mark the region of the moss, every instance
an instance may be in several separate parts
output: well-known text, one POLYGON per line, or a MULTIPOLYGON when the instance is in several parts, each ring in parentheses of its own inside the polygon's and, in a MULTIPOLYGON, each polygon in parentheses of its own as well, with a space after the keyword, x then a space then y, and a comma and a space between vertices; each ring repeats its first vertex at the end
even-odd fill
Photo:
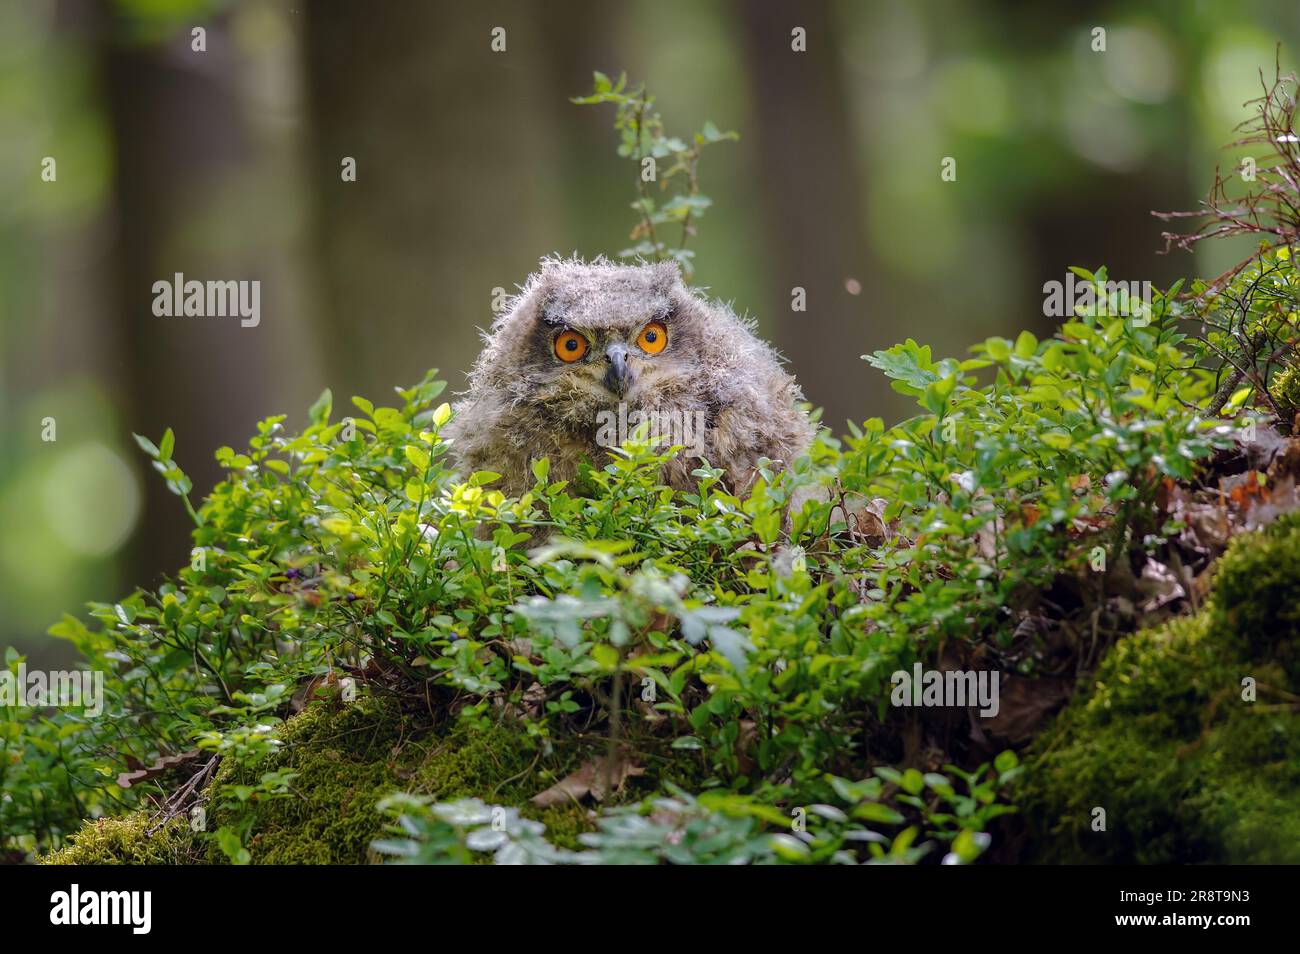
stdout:
POLYGON ((145 836, 152 820, 147 812, 137 812, 124 817, 100 819, 88 822, 71 837, 68 844, 42 858, 42 864, 110 865, 115 864, 170 864, 193 863, 201 860, 203 844, 182 819, 174 819, 151 835, 145 836))
MULTIPOLYGON (((367 700, 339 709, 314 705, 276 730, 284 746, 273 757, 251 769, 238 769, 227 761, 218 772, 209 790, 210 830, 226 826, 239 832, 254 864, 353 864, 377 860, 369 845, 383 834, 387 821, 375 808, 386 794, 401 790, 447 800, 470 796, 525 806, 524 813, 544 822, 557 845, 578 847, 577 835, 593 828, 588 810, 577 805, 539 809, 526 804, 528 798, 571 770, 582 756, 577 750, 544 760, 536 756, 526 735, 512 725, 459 726, 444 734, 429 728, 419 730, 393 705, 367 700), (234 785, 252 785, 263 772, 284 768, 296 773, 290 795, 231 808, 224 797, 234 785)), ((192 833, 181 818, 148 838, 149 813, 139 812, 127 816, 88 823, 60 850, 45 857, 44 862, 72 864, 227 863, 215 839, 192 833)))
POLYGON ((522 742, 520 729, 493 725, 472 730, 462 730, 439 741, 437 748, 426 755, 415 768, 406 790, 444 800, 468 797, 497 797, 509 801, 527 798, 536 792, 537 776, 532 770, 533 755, 522 742))
POLYGON ((1263 532, 1238 537, 1219 564, 1211 602, 1200 614, 1122 639, 1107 655, 1091 684, 1032 749, 1020 806, 1030 825, 1035 860, 1061 862, 1156 863, 1300 862, 1300 714, 1273 691, 1295 687, 1296 606, 1300 596, 1300 520, 1289 517, 1263 532), (1258 686, 1258 702, 1244 700, 1242 680, 1251 676, 1258 686), (1094 808, 1106 809, 1106 831, 1092 831, 1094 808))
POLYGON ((579 841, 579 835, 595 830, 595 814, 591 809, 578 805, 562 805, 539 810, 530 806, 522 813, 545 824, 547 830, 546 837, 549 842, 560 848, 577 851, 586 848, 579 841))
MULTIPOLYGON (((270 763, 217 779, 217 786, 228 783, 248 784, 268 769, 287 768, 296 773, 292 796, 269 800, 241 817, 215 816, 215 822, 249 829, 245 843, 255 864, 345 864, 376 860, 368 846, 383 834, 387 819, 375 810, 384 795, 401 790, 445 800, 474 796, 517 804, 536 792, 540 780, 527 737, 515 727, 491 724, 472 728, 458 727, 445 734, 412 731, 412 723, 391 705, 367 701, 337 711, 315 706, 288 722, 281 734, 285 745, 270 763)), ((208 855, 219 856, 219 848, 213 843, 208 855)))
POLYGON ((1269 384, 1269 390, 1283 416, 1283 425, 1289 427, 1297 413, 1300 413, 1300 362, 1286 367, 1277 374, 1269 384))
POLYGON ((1237 540, 1220 561, 1214 580, 1213 613, 1215 623, 1232 647, 1243 658, 1255 660, 1275 659, 1284 667, 1293 682, 1300 681, 1300 514, 1294 512, 1283 517, 1261 532, 1237 540))
MULTIPOLYGON (((335 712, 325 706, 312 707, 287 722, 279 734, 284 744, 280 752, 266 763, 247 769, 223 768, 214 782, 213 801, 219 805, 225 787, 231 784, 253 784, 264 771, 286 768, 298 774, 292 783, 292 794, 234 810, 218 808, 211 813, 214 827, 228 826, 242 833, 254 863, 281 864, 346 864, 367 860, 370 842, 379 835, 383 823, 375 808, 378 799, 401 786, 394 750, 399 741, 400 721, 393 712, 368 701, 335 712)), ((208 853, 211 861, 225 860, 215 840, 209 842, 208 853)))

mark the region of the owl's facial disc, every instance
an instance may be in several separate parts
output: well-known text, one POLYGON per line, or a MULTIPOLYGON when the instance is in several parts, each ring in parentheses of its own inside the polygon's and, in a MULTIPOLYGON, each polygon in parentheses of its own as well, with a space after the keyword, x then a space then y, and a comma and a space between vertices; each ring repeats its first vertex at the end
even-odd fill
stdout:
POLYGON ((600 408, 637 400, 639 392, 670 375, 675 364, 665 352, 670 350, 671 309, 666 309, 650 315, 632 316, 602 325, 591 326, 577 321, 572 323, 560 314, 545 311, 540 315, 538 345, 545 352, 550 371, 545 376, 546 383, 531 391, 532 398, 581 415, 581 408, 600 408))

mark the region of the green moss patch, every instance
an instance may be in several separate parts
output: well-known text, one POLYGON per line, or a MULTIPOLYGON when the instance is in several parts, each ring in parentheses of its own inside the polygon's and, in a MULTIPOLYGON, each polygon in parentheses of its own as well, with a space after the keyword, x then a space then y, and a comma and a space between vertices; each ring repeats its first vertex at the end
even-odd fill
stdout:
POLYGON ((1022 802, 1038 860, 1063 862, 1150 863, 1299 863, 1300 851, 1300 712, 1295 705, 1300 617, 1300 518, 1291 515, 1261 532, 1237 538, 1219 564, 1211 602, 1200 614, 1125 638, 1108 653, 1088 691, 1081 694, 1032 750, 1022 802), (1105 831, 1095 830, 1098 809, 1105 810, 1105 831), (1255 701, 1248 700, 1248 680, 1253 680, 1255 701))
MULTIPOLYGON (((255 864, 352 864, 378 860, 369 845, 383 834, 386 820, 375 808, 384 796, 400 790, 446 800, 471 796, 524 805, 526 814, 545 823, 555 844, 577 848, 577 836, 593 827, 585 807, 573 805, 536 809, 526 801, 575 766, 581 751, 540 759, 521 730, 506 724, 416 732, 395 705, 366 701, 338 709, 316 705, 287 721, 276 733, 284 744, 276 756, 248 770, 222 765, 209 790, 211 831, 226 825, 238 831, 255 864), (251 785, 262 772, 284 767, 296 773, 291 794, 236 808, 222 807, 223 797, 233 785, 251 785)), ((191 832, 184 819, 176 819, 149 837, 145 833, 152 821, 150 812, 139 811, 125 817, 88 822, 65 846, 42 859, 50 864, 105 864, 226 863, 227 859, 214 838, 191 832)))
POLYGON ((181 818, 173 820, 151 835, 145 835, 151 824, 149 813, 137 812, 121 818, 104 818, 88 822, 71 837, 68 844, 44 857, 41 863, 101 865, 128 864, 194 864, 202 861, 202 843, 181 818))

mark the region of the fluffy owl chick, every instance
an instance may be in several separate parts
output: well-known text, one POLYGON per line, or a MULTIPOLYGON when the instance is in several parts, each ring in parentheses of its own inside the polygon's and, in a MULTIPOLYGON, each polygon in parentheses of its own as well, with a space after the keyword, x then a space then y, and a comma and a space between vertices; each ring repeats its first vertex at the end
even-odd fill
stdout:
POLYGON ((724 469, 729 489, 743 495, 753 483, 759 457, 786 464, 807 449, 815 428, 798 406, 803 397, 794 379, 782 369, 774 351, 725 305, 703 299, 683 284, 676 264, 628 265, 547 258, 491 328, 449 429, 453 456, 462 474, 486 469, 503 475, 495 486, 510 495, 520 495, 532 486, 531 461, 549 457, 551 480, 572 479, 584 457, 598 467, 640 419, 650 418, 652 433, 690 447, 665 466, 664 482, 678 490, 695 487, 691 472, 703 460, 724 469))

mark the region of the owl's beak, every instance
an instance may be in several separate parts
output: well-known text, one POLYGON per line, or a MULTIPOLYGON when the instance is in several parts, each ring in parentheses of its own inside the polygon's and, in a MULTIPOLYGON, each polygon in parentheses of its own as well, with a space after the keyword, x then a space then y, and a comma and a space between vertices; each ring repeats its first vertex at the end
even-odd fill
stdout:
POLYGON ((628 348, 622 344, 616 343, 609 346, 606 353, 609 365, 604 377, 604 384, 608 389, 621 397, 625 395, 634 378, 632 371, 628 363, 628 348))

